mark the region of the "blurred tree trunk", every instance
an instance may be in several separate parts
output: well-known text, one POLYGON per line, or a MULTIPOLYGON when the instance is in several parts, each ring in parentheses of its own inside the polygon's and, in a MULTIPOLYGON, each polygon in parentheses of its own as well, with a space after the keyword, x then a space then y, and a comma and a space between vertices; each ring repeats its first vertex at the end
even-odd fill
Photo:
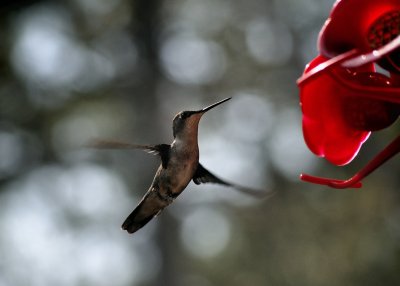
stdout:
MULTIPOLYGON (((159 43, 161 22, 160 15, 163 0, 140 0, 138 1, 133 1, 133 18, 132 27, 134 40, 139 48, 139 59, 142 63, 140 73, 141 79, 140 84, 135 92, 144 96, 138 96, 133 99, 134 103, 140 105, 140 110, 146 114, 143 116, 138 116, 138 120, 144 120, 138 123, 150 133, 150 138, 157 139, 157 134, 160 134, 160 128, 168 128, 171 126, 160 126, 158 118, 157 88, 162 76, 160 71, 159 54, 159 43)), ((161 254, 162 262, 162 267, 155 283, 155 285, 173 286, 177 285, 176 277, 173 275, 175 266, 175 257, 172 251, 176 234, 173 230, 173 218, 164 212, 158 219, 160 223, 157 232, 157 242, 161 254)), ((153 174, 149 174, 150 178, 146 178, 147 184, 152 178, 153 174)))

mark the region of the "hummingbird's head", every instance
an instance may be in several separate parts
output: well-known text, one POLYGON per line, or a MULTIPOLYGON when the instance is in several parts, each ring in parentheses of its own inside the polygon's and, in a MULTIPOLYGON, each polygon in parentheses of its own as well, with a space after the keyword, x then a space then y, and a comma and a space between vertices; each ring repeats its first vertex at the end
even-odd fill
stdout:
POLYGON ((192 134, 192 132, 196 132, 197 135, 198 124, 203 114, 222 103, 232 98, 227 98, 207 107, 197 111, 181 111, 174 117, 173 122, 173 134, 174 138, 181 135, 183 136, 192 134))

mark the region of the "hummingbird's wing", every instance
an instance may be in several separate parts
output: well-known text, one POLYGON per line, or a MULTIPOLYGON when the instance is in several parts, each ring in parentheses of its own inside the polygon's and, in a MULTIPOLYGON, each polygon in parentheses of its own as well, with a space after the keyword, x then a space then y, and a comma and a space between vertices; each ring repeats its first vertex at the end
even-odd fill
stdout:
POLYGON ((267 198, 273 195, 274 194, 273 192, 257 190, 245 187, 240 186, 232 183, 230 183, 219 178, 206 169, 199 163, 196 171, 193 177, 193 179, 194 183, 198 185, 202 183, 215 183, 235 188, 235 189, 247 194, 258 197, 263 198, 267 198))
POLYGON ((148 153, 155 155, 160 155, 162 162, 162 167, 167 168, 169 157, 170 145, 166 144, 150 145, 144 145, 134 144, 123 142, 111 140, 92 140, 87 146, 92 148, 103 149, 139 149, 143 150, 148 153))

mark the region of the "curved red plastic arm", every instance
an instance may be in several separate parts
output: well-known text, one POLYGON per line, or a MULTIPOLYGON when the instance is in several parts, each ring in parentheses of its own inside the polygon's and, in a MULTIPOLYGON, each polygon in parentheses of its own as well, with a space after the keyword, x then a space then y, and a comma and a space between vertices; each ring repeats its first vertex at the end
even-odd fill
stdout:
POLYGON ((350 188, 361 188, 361 180, 367 176, 386 162, 400 152, 400 136, 398 136, 382 151, 363 168, 359 172, 349 179, 345 180, 340 180, 327 178, 323 178, 309 175, 305 174, 300 175, 301 180, 306 181, 312 183, 326 185, 330 187, 339 189, 350 188))

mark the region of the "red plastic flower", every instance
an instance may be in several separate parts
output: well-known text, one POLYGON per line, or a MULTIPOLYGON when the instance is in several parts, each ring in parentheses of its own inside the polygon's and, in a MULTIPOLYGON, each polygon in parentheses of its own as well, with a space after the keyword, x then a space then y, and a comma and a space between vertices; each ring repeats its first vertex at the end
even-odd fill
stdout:
MULTIPOLYGON (((400 0, 340 0, 335 3, 330 16, 320 32, 318 43, 320 55, 308 64, 302 76, 298 81, 300 92, 300 99, 303 116, 303 130, 305 141, 312 152, 319 156, 324 157, 333 164, 344 165, 352 161, 357 154, 362 145, 368 138, 371 132, 385 128, 392 124, 400 113, 400 0), (376 72, 375 68, 376 64, 390 73, 390 77, 376 72)), ((400 137, 394 141, 364 168, 351 179, 344 181, 321 178, 305 175, 300 176, 303 180, 315 183, 324 184, 337 188, 354 187, 361 187, 360 180, 400 151, 400 137)))

